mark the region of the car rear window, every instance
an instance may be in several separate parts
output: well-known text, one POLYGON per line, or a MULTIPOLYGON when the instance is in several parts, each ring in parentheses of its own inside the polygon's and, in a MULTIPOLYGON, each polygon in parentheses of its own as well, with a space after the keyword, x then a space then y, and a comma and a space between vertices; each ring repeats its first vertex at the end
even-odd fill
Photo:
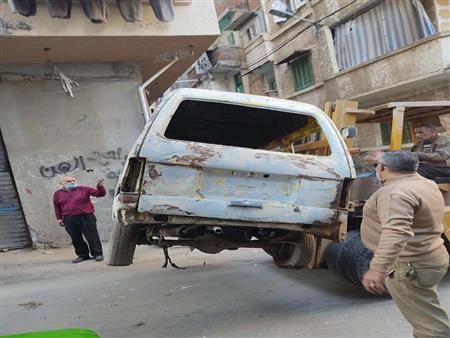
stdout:
POLYGON ((321 140, 320 129, 314 118, 310 116, 260 108, 221 103, 187 100, 181 103, 172 118, 165 132, 165 137, 171 139, 231 146, 287 152, 294 152, 296 146, 321 140))

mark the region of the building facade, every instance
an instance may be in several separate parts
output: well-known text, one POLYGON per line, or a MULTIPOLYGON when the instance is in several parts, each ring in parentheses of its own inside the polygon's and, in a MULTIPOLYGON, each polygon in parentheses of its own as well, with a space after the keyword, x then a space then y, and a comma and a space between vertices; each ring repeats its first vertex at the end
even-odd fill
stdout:
POLYGON ((158 98, 207 48, 217 38, 219 31, 213 1, 176 0, 172 1, 120 1, 98 0, 73 2, 71 7, 66 6, 70 1, 49 2, 29 1, 0 2, 0 129, 2 140, 0 144, 0 211, 1 249, 15 248, 31 244, 31 240, 52 245, 63 245, 70 242, 63 228, 57 226, 53 211, 52 196, 62 175, 75 176, 82 185, 93 186, 98 178, 104 178, 108 194, 106 198, 94 200, 101 240, 108 240, 111 227, 111 207, 117 179, 129 151, 145 124, 137 88, 148 78, 155 77, 146 89, 147 98, 150 103, 158 98), (170 64, 164 72, 159 71, 170 64))
MULTIPOLYGON (((227 74, 228 83, 220 88, 221 81, 215 87, 224 90, 244 91, 251 94, 276 96, 281 98, 310 103, 323 108, 325 103, 343 99, 357 101, 360 108, 370 108, 392 101, 407 101, 450 100, 450 0, 269 0, 243 1, 222 0, 217 8, 222 41, 231 32, 239 36, 240 57, 240 71, 227 74), (292 14, 289 19, 270 14, 273 7, 282 8, 292 14), (240 86, 232 86, 234 78, 240 86)), ((382 145, 388 142, 390 125, 359 125, 360 135, 354 144, 365 148, 372 144, 382 145)), ((196 85, 214 88, 201 83, 196 85)), ((216 78, 208 74, 205 78, 216 78)))

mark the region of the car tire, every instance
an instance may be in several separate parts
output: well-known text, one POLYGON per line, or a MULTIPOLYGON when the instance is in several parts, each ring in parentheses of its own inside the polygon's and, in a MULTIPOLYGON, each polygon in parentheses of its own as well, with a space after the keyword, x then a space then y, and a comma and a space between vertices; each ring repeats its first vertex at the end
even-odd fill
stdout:
POLYGON ((444 245, 446 248, 449 254, 450 254, 450 242, 445 235, 442 235, 444 241, 444 245))
POLYGON ((314 235, 308 234, 304 234, 302 238, 298 243, 294 244, 290 244, 286 243, 275 245, 266 251, 272 256, 274 264, 281 268, 286 268, 297 269, 309 266, 314 258, 316 251, 316 239, 314 235))
POLYGON ((352 284, 361 286, 361 279, 364 273, 368 271, 370 262, 373 256, 372 252, 365 247, 361 239, 360 232, 356 230, 347 232, 347 237, 344 242, 336 243, 332 243, 328 248, 326 254, 326 260, 329 269, 352 284))
POLYGON ((133 258, 135 250, 139 237, 140 232, 138 226, 134 224, 123 225, 118 222, 114 222, 112 232, 110 245, 109 252, 106 263, 113 266, 124 266, 129 265, 133 262, 133 258))

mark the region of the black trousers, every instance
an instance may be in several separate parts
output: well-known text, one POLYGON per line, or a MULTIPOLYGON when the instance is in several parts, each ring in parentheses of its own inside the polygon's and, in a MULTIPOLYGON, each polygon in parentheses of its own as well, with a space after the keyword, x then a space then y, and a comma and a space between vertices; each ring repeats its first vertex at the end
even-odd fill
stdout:
POLYGON ((418 168, 417 171, 420 175, 424 177, 432 180, 437 177, 450 177, 450 168, 446 167, 436 167, 420 163, 418 168))
POLYGON ((94 214, 85 214, 87 215, 69 216, 64 216, 63 220, 65 228, 72 240, 72 243, 75 249, 75 253, 79 256, 85 258, 89 258, 89 253, 93 256, 102 255, 102 245, 98 234, 96 222, 96 218, 94 214), (88 245, 83 238, 83 234, 87 241, 88 245))

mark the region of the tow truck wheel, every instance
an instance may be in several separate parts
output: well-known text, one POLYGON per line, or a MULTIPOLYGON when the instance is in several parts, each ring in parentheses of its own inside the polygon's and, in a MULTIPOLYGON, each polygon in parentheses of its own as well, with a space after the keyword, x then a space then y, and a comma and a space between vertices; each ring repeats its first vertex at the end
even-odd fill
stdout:
POLYGON ((129 265, 132 263, 135 250, 137 242, 139 238, 139 229, 137 225, 133 224, 123 225, 116 221, 113 224, 113 226, 110 244, 109 253, 107 259, 107 264, 115 266, 124 266, 129 265))
POLYGON ((291 268, 296 269, 304 267, 310 265, 315 256, 316 250, 316 240, 314 236, 310 234, 304 234, 302 238, 297 244, 284 243, 276 245, 265 251, 270 254, 273 258, 274 263, 279 267, 284 268, 291 268))
POLYGON ((326 259, 328 268, 354 285, 361 285, 361 279, 364 273, 369 270, 369 265, 373 255, 364 245, 361 239, 360 232, 356 230, 347 232, 347 237, 345 241, 340 243, 334 243, 329 246, 326 253, 326 259))
POLYGON ((444 240, 444 244, 448 252, 450 253, 450 242, 446 237, 444 234, 443 236, 442 236, 444 240))

